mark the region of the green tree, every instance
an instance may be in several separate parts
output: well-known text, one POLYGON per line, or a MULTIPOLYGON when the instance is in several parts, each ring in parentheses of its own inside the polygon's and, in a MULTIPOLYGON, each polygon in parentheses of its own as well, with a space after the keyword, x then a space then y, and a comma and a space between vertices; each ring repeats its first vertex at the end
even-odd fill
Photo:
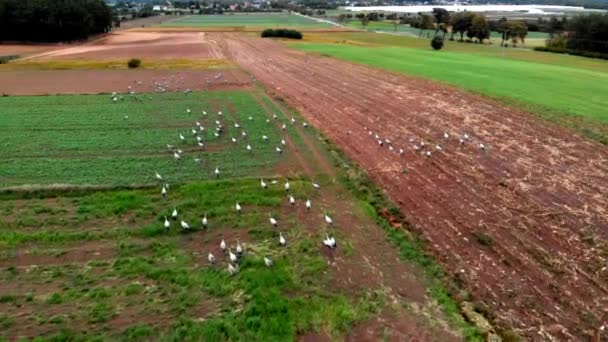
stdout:
POLYGON ((437 35, 437 32, 442 28, 440 27, 445 27, 450 21, 450 16, 449 12, 445 9, 441 8, 433 8, 432 14, 435 20, 436 26, 435 35, 437 35))
POLYGON ((459 12, 452 15, 451 18, 452 33, 460 33, 460 41, 463 41, 463 35, 470 29, 472 21, 474 14, 470 12, 459 12))
POLYGON ((522 21, 512 21, 514 22, 509 22, 507 26, 508 28, 509 35, 515 46, 517 43, 517 41, 522 41, 520 42, 525 43, 525 38, 527 37, 528 31, 528 27, 526 23, 522 21))
POLYGON ((433 17, 425 13, 419 13, 418 18, 417 25, 420 30, 419 35, 420 38, 422 35, 423 30, 429 30, 434 28, 433 21, 433 17))
POLYGON ((368 16, 364 15, 360 18, 360 21, 362 28, 366 28, 369 23, 369 21, 370 21, 368 16))
POLYGON ((471 25, 469 29, 467 34, 470 38, 474 37, 478 39, 479 43, 483 43, 483 40, 490 37, 490 31, 489 26, 486 19, 483 15, 479 14, 475 14, 472 20, 471 25), (470 31, 470 36, 469 34, 470 31))

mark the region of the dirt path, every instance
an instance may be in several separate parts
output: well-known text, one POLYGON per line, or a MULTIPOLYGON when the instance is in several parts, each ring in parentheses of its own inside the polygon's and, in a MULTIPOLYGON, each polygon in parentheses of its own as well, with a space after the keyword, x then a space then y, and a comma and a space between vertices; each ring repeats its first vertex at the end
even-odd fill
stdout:
POLYGON ((273 41, 219 33, 209 36, 221 43, 226 55, 233 59, 270 89, 284 98, 369 172, 401 208, 414 226, 428 239, 436 254, 450 272, 464 281, 476 299, 487 307, 500 325, 516 327, 521 334, 533 339, 581 339, 605 323, 601 318, 608 302, 606 258, 608 254, 608 149, 604 146, 588 141, 526 113, 505 107, 495 102, 438 84, 327 58, 306 55, 273 41), (432 157, 428 158, 415 149, 423 140, 432 157), (379 146, 375 134, 392 142, 379 146), (458 142, 465 132, 471 137, 463 145, 458 142), (403 156, 396 152, 404 148, 403 156))

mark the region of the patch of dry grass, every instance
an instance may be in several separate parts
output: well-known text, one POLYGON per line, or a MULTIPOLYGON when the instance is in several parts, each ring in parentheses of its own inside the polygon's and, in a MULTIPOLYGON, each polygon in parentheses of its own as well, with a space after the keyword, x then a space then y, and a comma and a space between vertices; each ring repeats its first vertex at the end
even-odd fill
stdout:
MULTIPOLYGON (((0 65, 0 71, 29 70, 67 70, 100 69, 108 69, 119 70, 128 69, 127 60, 102 61, 100 60, 55 60, 51 61, 31 60, 27 60, 21 61, 17 60, 9 63, 0 65)), ((228 60, 222 59, 208 59, 200 60, 178 59, 168 59, 166 60, 143 60, 140 69, 165 70, 188 69, 204 70, 211 69, 227 69, 237 67, 234 63, 228 60)))

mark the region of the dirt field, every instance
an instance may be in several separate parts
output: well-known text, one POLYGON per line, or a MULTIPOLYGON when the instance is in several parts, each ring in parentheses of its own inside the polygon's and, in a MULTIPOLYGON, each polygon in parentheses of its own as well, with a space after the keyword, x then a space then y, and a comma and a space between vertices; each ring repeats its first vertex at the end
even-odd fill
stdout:
POLYGON ((120 31, 90 42, 31 56, 29 58, 40 60, 70 60, 77 59, 100 60, 110 60, 136 58, 173 59, 206 59, 210 58, 217 59, 223 58, 221 50, 217 48, 216 42, 211 39, 206 39, 204 32, 184 33, 172 33, 142 32, 120 31))
POLYGON ((154 92, 157 88, 154 82, 160 82, 169 91, 224 89, 234 89, 249 86, 251 80, 247 74, 237 69, 208 71, 202 70, 177 71, 173 70, 145 70, 60 70, 42 71, 38 70, 18 71, 0 71, 0 94, 17 95, 73 94, 90 94, 120 92, 128 92, 128 86, 132 86, 134 91, 141 92, 154 92))
POLYGON ((495 102, 434 83, 290 50, 276 42, 227 34, 218 34, 207 38, 220 42, 228 55, 263 83, 297 109, 368 171, 402 209, 416 229, 428 239, 436 254, 452 274, 471 290, 481 309, 486 309, 501 326, 513 327, 530 339, 578 340, 595 333, 606 321, 608 271, 606 267, 608 216, 608 149, 538 119, 532 115, 505 107, 495 102), (463 145, 458 142, 465 132, 471 137, 463 145), (379 147, 375 133, 385 142, 379 147))

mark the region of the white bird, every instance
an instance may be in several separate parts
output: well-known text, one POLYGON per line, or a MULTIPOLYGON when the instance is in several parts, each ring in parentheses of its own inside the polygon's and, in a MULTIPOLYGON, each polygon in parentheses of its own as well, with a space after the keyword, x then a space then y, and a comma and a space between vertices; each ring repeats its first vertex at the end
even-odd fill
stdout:
POLYGON ((193 135, 197 135, 199 133, 195 130, 197 129, 192 129, 191 131, 193 135))
POLYGON ((246 137, 247 135, 248 134, 244 131, 241 132, 242 137, 246 137))
POLYGON ((207 112, 203 110, 203 112, 202 110, 203 115, 207 115, 207 112))
POLYGON ((282 145, 286 145, 286 143, 285 139, 282 139, 281 142, 282 145))
POLYGON ((163 178, 157 171, 155 174, 156 179, 161 180, 162 182, 163 178))
POLYGON ((223 115, 222 111, 218 111, 218 115, 221 116, 223 115))
POLYGON ((295 124, 296 121, 294 117, 291 118, 291 123, 294 124, 295 124))
POLYGON ((333 225, 333 221, 330 216, 329 217, 326 213, 324 217, 324 218, 327 225, 333 225))
POLYGON ((164 199, 167 195, 167 191, 164 185, 162 187, 161 194, 164 199))
POLYGON ((273 217, 269 217, 269 220, 272 226, 273 225, 275 227, 279 226, 278 225, 278 224, 277 220, 273 217))
POLYGON ((240 204, 237 201, 235 207, 235 208, 237 212, 238 213, 240 214, 242 209, 240 204))
POLYGON ((208 224, 208 222, 207 215, 205 214, 201 221, 202 222, 202 226, 206 228, 208 224))
POLYGON ((221 124, 219 120, 216 120, 215 122, 217 126, 220 126, 221 124))
POLYGON ((214 136, 217 137, 219 137, 219 133, 215 132, 214 131, 214 136))
POLYGON ((237 141, 237 139, 233 137, 232 136, 231 141, 234 143, 238 142, 237 141))
POLYGON ((309 210, 311 209, 311 203, 310 199, 307 199, 306 203, 305 206, 306 204, 306 209, 309 210))
POLYGON ((235 122, 234 125, 235 128, 240 128, 240 125, 239 124, 235 122))
POLYGON ((320 185, 316 183, 312 183, 312 186, 316 189, 320 189, 320 185))
POLYGON ((326 239, 323 240, 324 245, 328 247, 329 248, 336 248, 337 246, 337 244, 334 237, 330 237, 330 236, 326 234, 326 239))
POLYGON ((267 188, 267 183, 263 180, 265 179, 261 179, 260 183, 261 187, 265 189, 267 188))
POLYGON ((250 116, 248 118, 250 121, 254 119, 252 118, 254 117, 250 116))
POLYGON ((238 239, 237 242, 236 251, 237 255, 241 255, 243 253, 243 249, 238 239))
POLYGON ((291 195, 289 195, 289 201, 292 206, 295 205, 295 198, 291 195))
POLYGON ((443 136, 445 140, 449 139, 449 134, 446 132, 444 132, 443 136))
POLYGON ((220 247, 222 251, 225 251, 226 249, 226 244, 224 239, 222 239, 220 243, 220 247))
POLYGON ((179 153, 175 152, 174 151, 174 155, 173 153, 175 160, 179 160, 181 159, 181 155, 179 153))
POLYGON ((266 257, 264 257, 264 262, 267 267, 271 267, 273 266, 273 262, 270 258, 266 257))
POLYGON ((277 146, 276 145, 275 149, 280 155, 282 153, 282 149, 277 146))
POLYGON ((462 146, 465 142, 465 139, 464 141, 461 137, 459 140, 459 142, 462 146))
POLYGON ((200 143, 202 142, 202 138, 199 136, 195 137, 197 138, 197 142, 200 143))
POLYGON ((280 231, 279 244, 282 246, 286 246, 287 241, 286 240, 283 236, 281 232, 280 231))
POLYGON ((178 212, 176 208, 175 207, 172 213, 172 215, 171 215, 173 220, 176 220, 178 216, 178 212))
POLYGON ((189 109, 186 110, 187 113, 191 113, 191 110, 189 109))
POLYGON ((182 228, 186 230, 190 229, 190 227, 188 223, 182 220, 181 221, 180 223, 182 228))
POLYGON ((216 167, 215 171, 214 172, 217 178, 219 178, 220 174, 220 170, 219 167, 216 167))
POLYGON ((432 154, 431 155, 431 151, 426 151, 425 156, 428 158, 430 158, 432 154))
POLYGON ((436 145, 435 148, 436 150, 441 151, 442 151, 442 147, 440 145, 436 145))
POLYGON ((286 125, 284 122, 282 125, 282 130, 286 130, 286 125))
POLYGON ((181 141, 185 141, 185 138, 180 132, 179 137, 181 141))
POLYGON ((197 143, 200 148, 204 148, 204 144, 201 142, 197 142, 197 143))
POLYGON ((175 146, 173 145, 167 144, 166 147, 167 145, 167 149, 171 150, 174 149, 175 146))
POLYGON ((273 119, 277 119, 277 115, 275 113, 273 116, 273 119))
POLYGON ((231 248, 229 248, 229 258, 231 262, 232 263, 236 263, 237 259, 237 257, 231 250, 231 248))
POLYGON ((238 268, 236 267, 231 264, 228 265, 228 270, 231 275, 233 276, 237 274, 238 272, 238 268))
POLYGON ((167 231, 170 227, 170 222, 165 215, 164 226, 164 227, 167 231))
POLYGON ((466 133, 465 132, 463 136, 464 140, 469 140, 470 136, 469 138, 469 135, 466 133))
POLYGON ((304 128, 307 128, 308 126, 309 125, 305 122, 302 123, 302 124, 304 128))
POLYGON ((184 153, 183 152, 181 149, 177 149, 177 153, 180 154, 184 153))
POLYGON ((400 148, 399 150, 399 154, 402 155, 406 152, 404 150, 400 148))
POLYGON ((196 121, 195 123, 197 127, 201 127, 201 126, 200 122, 196 121))
POLYGON ((288 180, 287 180, 284 186, 285 190, 288 191, 290 190, 290 184, 288 180))
POLYGON ((210 252, 208 254, 208 259, 209 263, 213 264, 215 263, 215 259, 214 255, 210 252))
POLYGON ((204 126, 199 126, 199 131, 202 132, 205 130, 204 126))
POLYGON ((264 135, 263 134, 262 139, 266 141, 269 140, 268 136, 264 135))

